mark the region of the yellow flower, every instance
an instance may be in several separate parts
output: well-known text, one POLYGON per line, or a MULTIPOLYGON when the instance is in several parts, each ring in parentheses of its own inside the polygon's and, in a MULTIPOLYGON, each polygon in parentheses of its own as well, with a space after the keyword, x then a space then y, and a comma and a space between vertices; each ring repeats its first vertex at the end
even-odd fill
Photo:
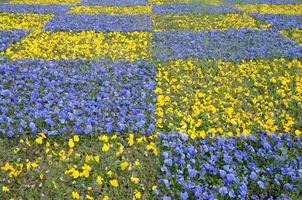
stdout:
POLYGON ((102 184, 104 179, 100 176, 97 176, 96 184, 101 185, 102 184))
POLYGON ((117 139, 117 135, 116 134, 112 136, 111 139, 112 140, 113 140, 117 139))
POLYGON ((5 192, 9 192, 9 188, 6 186, 2 186, 2 191, 5 192))
POLYGON ((74 169, 72 173, 72 177, 75 179, 76 179, 80 176, 80 172, 79 171, 74 169))
POLYGON ((114 187, 118 187, 119 185, 117 180, 116 179, 112 179, 111 181, 110 179, 110 184, 114 187))
POLYGON ((106 143, 109 141, 109 137, 106 135, 101 135, 103 136, 99 136, 99 140, 106 143))
POLYGON ((155 186, 152 186, 152 190, 155 191, 157 189, 157 185, 153 185, 155 186))
POLYGON ((134 143, 134 135, 133 134, 129 134, 128 143, 129 146, 132 146, 134 143))
POLYGON ((41 145, 43 142, 43 138, 41 137, 39 137, 35 139, 35 143, 41 145))
POLYGON ((85 161, 86 163, 90 162, 93 158, 92 156, 86 155, 85 157, 85 161))
POLYGON ((120 145, 118 151, 116 153, 116 157, 120 156, 124 151, 124 146, 122 144, 118 143, 120 145))
POLYGON ((92 169, 89 165, 85 164, 82 166, 82 170, 91 171, 92 169))
POLYGON ((38 134, 44 139, 46 138, 46 135, 45 134, 41 132, 41 133, 38 134))
POLYGON ((302 133, 301 131, 297 129, 296 131, 295 129, 295 134, 298 136, 300 136, 302 133))
POLYGON ((72 194, 72 198, 75 199, 80 199, 80 196, 78 192, 73 191, 72 194))
POLYGON ((142 193, 136 190, 134 194, 136 200, 137 199, 141 199, 142 194, 141 196, 141 194, 142 193))
POLYGON ((102 200, 109 200, 109 196, 105 195, 107 196, 104 196, 102 200))
POLYGON ((86 178, 88 178, 90 176, 90 172, 88 170, 84 170, 82 173, 82 175, 86 178))
POLYGON ((111 170, 107 172, 107 175, 110 177, 112 177, 112 171, 111 170))
POLYGON ((243 131, 243 135, 245 136, 249 135, 250 131, 249 133, 249 130, 245 129, 243 131))
POLYGON ((135 177, 131 177, 130 179, 132 183, 138 184, 139 182, 139 178, 135 177))
POLYGON ((199 136, 200 138, 204 139, 206 136, 206 132, 204 131, 200 131, 199 136))
POLYGON ((80 137, 78 135, 74 135, 73 139, 75 143, 76 142, 79 142, 80 141, 80 137))
POLYGON ((135 166, 139 166, 140 164, 139 160, 136 160, 134 163, 135 166))
POLYGON ((104 144, 102 148, 103 153, 104 152, 108 152, 110 149, 110 144, 104 144))
POLYGON ((94 159, 97 163, 98 162, 100 161, 100 157, 99 156, 95 156, 94 159))
POLYGON ((126 168, 127 168, 129 164, 127 163, 129 162, 125 161, 121 163, 120 166, 123 172, 126 168))
POLYGON ((73 148, 75 145, 74 141, 72 140, 74 139, 69 139, 69 140, 68 144, 70 148, 73 148))
POLYGON ((91 196, 87 194, 86 195, 86 199, 91 200, 95 199, 91 196))

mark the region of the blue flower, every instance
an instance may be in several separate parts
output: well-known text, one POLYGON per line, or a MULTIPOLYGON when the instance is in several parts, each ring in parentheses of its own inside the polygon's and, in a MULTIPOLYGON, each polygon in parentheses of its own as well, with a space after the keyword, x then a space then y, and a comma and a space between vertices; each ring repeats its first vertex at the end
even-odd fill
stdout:
POLYGON ((205 32, 165 32, 155 33, 153 37, 153 41, 154 50, 153 54, 155 59, 165 61, 171 59, 178 59, 190 57, 204 59, 220 59, 226 61, 238 61, 244 59, 252 59, 270 57, 298 58, 302 57, 302 47, 297 45, 296 43, 285 38, 278 33, 272 30, 259 30, 242 29, 238 30, 220 31, 216 30, 205 32))
POLYGON ((92 129, 92 125, 88 124, 90 125, 87 125, 84 131, 86 134, 92 133, 93 127, 92 129))
POLYGON ((228 193, 229 197, 234 198, 235 197, 235 193, 234 190, 231 189, 231 191, 230 189, 228 193))
POLYGON ((65 15, 59 15, 55 17, 49 22, 45 25, 44 30, 53 31, 85 31, 94 30, 100 32, 120 32, 143 31, 152 31, 152 28, 150 16, 144 15, 127 15, 123 16, 103 15, 86 15, 69 14, 65 15))
POLYGON ((232 162, 232 157, 227 154, 225 154, 223 159, 225 163, 230 164, 228 163, 232 162))
POLYGON ((146 5, 148 4, 148 0, 115 0, 114 1, 110 0, 82 0, 81 3, 81 5, 95 5, 112 6, 129 6, 142 5, 146 5))
POLYGON ((250 177, 251 180, 255 181, 257 178, 257 174, 255 172, 251 172, 250 177))
POLYGON ((242 184, 239 188, 239 192, 241 196, 245 197, 247 193, 247 188, 246 184, 242 184))
POLYGON ((219 188, 219 193, 223 196, 227 195, 228 193, 228 191, 226 187, 223 187, 219 188))
POLYGON ((182 192, 181 195, 181 199, 183 200, 187 200, 188 198, 188 193, 186 192, 182 192))
POLYGON ((227 174, 226 177, 229 182, 236 182, 237 180, 234 174, 227 174))
MULTIPOLYGON (((9 31, 5 30, 0 30, 0 51, 5 51, 7 47, 11 44, 19 41, 26 36, 29 32, 18 30, 9 31)), ((1 5, 3 5, 4 4, 0 4, 0 13, 1 11, 1 5)), ((1 92, 2 94, 2 91, 1 92)))
POLYGON ((262 189, 266 188, 265 187, 265 185, 262 181, 258 181, 257 183, 259 188, 262 189))
MULTIPOLYGON (((63 134, 74 130, 77 134, 97 132, 110 133, 114 132, 120 134, 126 132, 146 133, 151 134, 155 127, 154 102, 150 100, 154 95, 155 79, 155 67, 149 63, 144 61, 139 61, 136 63, 131 63, 124 61, 118 61, 110 64, 105 61, 93 62, 95 61, 80 61, 64 60, 58 61, 26 60, 12 61, 4 60, 0 62, 0 101, 1 105, 0 112, 1 134, 7 134, 9 130, 15 133, 31 132, 36 133, 43 130, 48 134, 63 134), (111 69, 106 71, 104 66, 108 67, 111 69)), ((18 38, 18 32, 11 31, 8 34, 18 38)), ((0 36, 3 32, 4 31, 0 31, 0 36)))
POLYGON ((173 165, 173 161, 170 159, 165 159, 164 162, 167 166, 171 167, 173 165))
POLYGON ((283 188, 286 190, 290 190, 290 191, 294 190, 294 188, 291 184, 287 183, 285 184, 284 184, 283 188))
POLYGON ((197 171, 193 169, 189 169, 188 171, 189 175, 190 178, 194 178, 197 174, 197 171))
POLYGON ((19 13, 30 13, 49 14, 61 14, 67 12, 70 8, 72 6, 67 6, 59 5, 61 6, 53 5, 38 5, 30 4, 32 5, 22 4, 13 4, 15 5, 9 4, 0 4, 0 12, 19 13))

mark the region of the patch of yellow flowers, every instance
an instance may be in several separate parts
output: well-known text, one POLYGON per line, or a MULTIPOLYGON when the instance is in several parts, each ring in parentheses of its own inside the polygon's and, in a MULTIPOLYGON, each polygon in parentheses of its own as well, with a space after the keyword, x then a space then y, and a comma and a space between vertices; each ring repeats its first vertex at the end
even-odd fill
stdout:
POLYGON ((23 40, 14 44, 7 49, 4 55, 14 60, 19 59, 44 59, 49 60, 72 59, 76 60, 81 59, 99 60, 97 59, 107 58, 112 60, 125 59, 132 62, 140 59, 143 60, 151 59, 151 48, 152 34, 145 32, 136 32, 122 33, 118 32, 102 33, 98 33, 94 31, 80 32, 52 32, 39 30, 30 34, 23 40))
MULTIPOLYGON (((4 197, 14 197, 15 191, 30 184, 37 184, 34 190, 44 189, 48 191, 57 191, 68 195, 73 199, 93 199, 97 198, 106 199, 111 199, 110 196, 115 193, 113 190, 130 190, 131 199, 142 199, 146 193, 146 183, 139 181, 147 178, 145 174, 145 164, 144 157, 150 160, 149 156, 159 155, 155 142, 157 135, 149 136, 142 136, 138 137, 133 134, 129 134, 127 138, 122 139, 115 135, 101 135, 95 138, 96 140, 89 138, 88 139, 94 141, 92 146, 88 146, 84 143, 87 139, 78 135, 73 135, 69 137, 64 137, 65 142, 52 140, 56 138, 47 137, 45 134, 41 133, 35 138, 27 139, 21 139, 18 143, 17 147, 12 147, 13 150, 9 150, 9 156, 0 163, 0 176, 4 181, 1 185, 0 191, 8 195, 4 197), (23 184, 17 185, 23 181, 29 184, 23 184), (82 187, 84 183, 85 188, 82 187)), ((41 190, 40 192, 44 193, 46 192, 41 190)))
POLYGON ((211 5, 216 6, 223 5, 222 1, 218 0, 150 0, 149 2, 153 4, 157 4, 162 5, 166 4, 179 3, 198 3, 211 5))
POLYGON ((134 15, 151 14, 152 12, 152 6, 128 6, 124 7, 114 6, 78 6, 70 9, 69 13, 79 14, 92 15, 104 14, 111 15, 134 15))
POLYGON ((3 12, 5 13, 0 13, 0 30, 14 30, 18 29, 27 30, 34 30, 42 28, 48 21, 54 17, 54 15, 40 14, 19 13, 7 13, 3 12))
POLYGON ((217 61, 195 60, 190 59, 186 60, 176 60, 159 66, 157 76, 158 87, 154 90, 157 95, 156 111, 157 121, 157 127, 166 130, 178 131, 182 133, 187 133, 193 138, 204 138, 208 132, 223 134, 236 135, 241 133, 248 135, 250 131, 265 130, 269 132, 279 132, 298 133, 300 121, 298 116, 302 108, 302 62, 295 60, 275 59, 271 61, 262 60, 248 61, 243 61, 239 63, 234 63, 217 61))
POLYGON ((251 17, 245 13, 241 14, 233 13, 227 14, 217 14, 207 15, 203 14, 189 15, 156 15, 152 16, 152 21, 155 32, 170 31, 201 31, 218 30, 239 29, 244 28, 259 29, 263 29, 270 28, 272 24, 264 24, 251 17))
POLYGON ((250 4, 244 5, 240 4, 236 4, 235 7, 237 9, 242 10, 248 13, 252 13, 269 14, 275 14, 294 15, 301 15, 302 13, 302 5, 294 5, 288 4, 284 5, 258 4, 250 4))
POLYGON ((34 4, 49 5, 53 4, 54 5, 74 5, 80 3, 80 0, 11 0, 10 3, 13 4, 34 4))
POLYGON ((280 33, 293 40, 296 42, 300 45, 302 45, 302 29, 295 29, 291 30, 281 30, 280 33))

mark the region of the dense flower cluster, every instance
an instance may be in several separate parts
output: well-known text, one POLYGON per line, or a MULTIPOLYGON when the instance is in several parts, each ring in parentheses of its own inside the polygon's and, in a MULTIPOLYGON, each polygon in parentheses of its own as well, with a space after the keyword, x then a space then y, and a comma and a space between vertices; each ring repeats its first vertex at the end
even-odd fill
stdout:
POLYGON ((60 138, 54 137, 49 137, 42 133, 38 135, 30 137, 15 137, 8 140, 0 138, 1 149, 0 178, 0 196, 4 199, 17 199, 22 198, 29 199, 33 198, 38 200, 42 195, 56 199, 85 199, 89 200, 98 199, 104 200, 115 199, 154 199, 152 188, 157 188, 156 175, 156 168, 150 168, 150 166, 154 166, 158 152, 155 143, 157 136, 135 136, 131 134, 123 139, 117 135, 108 136, 106 135, 94 135, 87 137, 76 135, 61 135, 60 138), (16 145, 12 145, 11 141, 15 141, 16 145))
POLYGON ((297 42, 298 44, 302 45, 302 29, 295 29, 291 30, 285 30, 281 31, 281 33, 297 42))
POLYGON ((0 4, 0 12, 17 13, 29 13, 48 14, 62 14, 66 12, 66 11, 70 9, 70 6, 66 6, 50 5, 36 5, 18 4, 14 5, 10 4, 0 4))
POLYGON ((227 13, 228 14, 217 14, 207 15, 203 14, 193 15, 154 15, 152 18, 154 32, 169 31, 199 31, 220 30, 239 29, 243 28, 258 29, 266 29, 272 26, 269 24, 263 24, 251 17, 247 14, 227 13))
POLYGON ((231 7, 219 6, 213 6, 204 4, 196 3, 177 3, 177 4, 157 5, 153 5, 153 14, 158 14, 162 15, 167 14, 196 14, 200 13, 209 14, 217 14, 232 13, 236 13, 241 12, 231 7))
POLYGON ((220 0, 148 0, 151 2, 149 3, 161 5, 177 3, 192 3, 192 2, 210 5, 218 6, 223 4, 224 3, 220 0))
POLYGON ((1 13, 0 11, 0 30, 17 30, 15 29, 32 30, 41 28, 54 16, 52 15, 32 14, 22 13, 1 13))
POLYGON ((275 30, 290 29, 295 29, 299 28, 302 29, 302 15, 283 15, 265 14, 251 14, 251 16, 266 23, 272 24, 272 28, 275 30))
POLYGON ((80 14, 91 15, 103 14, 112 15, 136 15, 151 14, 152 12, 152 7, 150 6, 129 6, 125 7, 113 6, 78 6, 70 9, 70 13, 80 14))
POLYGON ((0 0, 0 199, 75 199, 100 200, 123 199, 214 199, 299 199, 302 195, 302 117, 302 0, 0 0), (160 132, 164 133, 158 138, 160 132))
POLYGON ((86 31, 91 30, 89 31, 108 32, 119 32, 142 31, 151 31, 152 29, 150 16, 146 15, 127 15, 123 16, 105 15, 92 15, 94 16, 87 15, 83 15, 70 14, 66 15, 61 15, 54 18, 48 23, 46 25, 44 29, 51 31, 70 31, 70 30, 79 32, 80 31, 86 31))
POLYGON ((25 31, 16 30, 12 31, 10 31, 0 30, 0 51, 4 51, 9 45, 18 41, 19 41, 29 33, 25 31))
POLYGON ((33 5, 31 4, 50 5, 74 5, 80 3, 80 0, 10 0, 10 3, 13 4, 29 4, 33 5))
POLYGON ((113 0, 115 1, 109 0, 81 0, 81 5, 97 5, 114 6, 129 6, 144 5, 148 5, 148 0, 113 0))
POLYGON ((273 135, 268 135, 264 132, 255 135, 227 138, 219 137, 209 138, 193 142, 189 139, 187 135, 174 133, 167 135, 161 135, 162 146, 161 156, 163 164, 161 168, 161 191, 158 191, 160 195, 165 197, 162 199, 229 199, 251 199, 255 200, 262 199, 287 199, 301 196, 302 186, 302 144, 300 139, 284 134, 281 136, 273 135))
POLYGON ((280 57, 293 58, 302 58, 302 46, 297 45, 296 43, 283 37, 282 35, 270 30, 255 30, 241 29, 239 30, 219 31, 197 32, 199 33, 189 32, 165 32, 153 34, 153 54, 154 58, 162 60, 176 59, 192 57, 195 58, 215 59, 228 60, 254 59, 261 58, 276 58, 280 57))
POLYGON ((154 104, 155 98, 153 94, 155 83, 154 81, 155 71, 154 67, 145 62, 139 62, 135 64, 124 62, 120 62, 111 64, 106 62, 102 63, 92 62, 77 62, 63 61, 59 62, 49 61, 17 61, 15 62, 3 62, 0 66, 0 101, 1 99, 0 133, 10 136, 27 132, 32 132, 36 133, 42 131, 46 134, 56 134, 74 131, 79 134, 84 133, 101 132, 112 133, 116 132, 120 133, 124 132, 145 133, 149 134, 153 133, 155 120, 153 114, 155 109, 154 104))
POLYGON ((142 60, 148 60, 151 56, 151 42, 152 34, 145 32, 134 32, 122 33, 118 32, 102 33, 98 33, 94 31, 78 32, 63 32, 39 31, 41 30, 30 33, 25 39, 10 46, 5 53, 6 56, 13 60, 20 59, 39 59, 54 60, 65 59, 84 59, 97 60, 103 58, 114 60, 127 60, 131 61, 142 60))
POLYGON ((238 5, 238 4, 234 6, 236 9, 243 10, 244 12, 251 13, 270 14, 275 14, 294 15, 301 15, 302 13, 302 5, 274 5, 262 4, 258 4, 252 5, 254 4, 244 5, 238 5))
POLYGON ((302 110, 302 80, 301 76, 302 70, 302 63, 297 60, 288 61, 283 59, 248 61, 244 61, 237 64, 218 61, 196 60, 189 59, 187 60, 179 60, 167 63, 158 67, 157 78, 157 87, 155 91, 157 95, 156 113, 157 117, 157 126, 164 130, 175 131, 189 134, 193 139, 198 138, 204 138, 207 132, 217 133, 219 134, 226 133, 233 135, 243 133, 247 135, 250 131, 265 130, 272 132, 282 132, 293 133, 300 128, 301 119, 299 119, 299 114, 302 110))
POLYGON ((272 5, 276 4, 274 5, 285 4, 299 4, 299 1, 301 0, 224 0, 222 1, 226 4, 267 4, 272 5))

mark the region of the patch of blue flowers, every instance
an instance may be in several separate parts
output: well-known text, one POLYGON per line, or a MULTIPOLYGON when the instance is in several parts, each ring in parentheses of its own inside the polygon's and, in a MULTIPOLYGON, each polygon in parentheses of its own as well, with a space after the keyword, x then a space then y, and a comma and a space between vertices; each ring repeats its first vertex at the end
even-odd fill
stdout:
POLYGON ((180 199, 184 200, 189 199, 250 199, 254 200, 265 199, 288 199, 301 197, 302 193, 302 146, 301 139, 288 134, 276 135, 273 134, 269 135, 261 131, 258 135, 254 135, 235 137, 228 137, 224 138, 219 136, 213 137, 209 136, 203 140, 190 140, 186 134, 172 133, 168 135, 162 133, 160 136, 162 148, 161 157, 161 178, 159 181, 162 188, 156 192, 165 199, 180 199))
POLYGON ((84 31, 93 30, 99 32, 120 32, 143 31, 152 31, 152 28, 150 16, 146 15, 127 15, 123 16, 103 15, 95 15, 91 16, 85 15, 68 14, 66 15, 61 15, 54 18, 44 27, 45 30, 54 31, 70 31, 68 30, 77 31, 84 31))
POLYGON ((113 63, 106 61, 99 62, 81 61, 48 61, 34 60, 10 62, 2 59, 0 65, 0 133, 11 136, 28 132, 37 133, 41 131, 49 135, 63 134, 69 132, 75 132, 79 134, 88 134, 93 132, 104 133, 142 133, 151 134, 154 129, 155 118, 154 115, 155 109, 154 102, 157 100, 153 92, 155 85, 155 67, 147 62, 139 61, 135 64, 122 61, 113 63))
POLYGON ((222 1, 226 4, 272 4, 270 5, 277 4, 275 5, 282 4, 299 4, 298 0, 224 0, 222 1))
POLYGON ((63 14, 68 11, 71 7, 72 6, 67 6, 49 5, 36 5, 18 4, 0 4, 0 12, 19 13, 29 13, 48 14, 63 14))
POLYGON ((96 5, 113 6, 129 6, 142 5, 146 5, 148 4, 148 0, 113 0, 81 0, 81 5, 96 5))
POLYGON ((153 5, 153 14, 197 14, 201 13, 206 14, 216 14, 235 13, 241 13, 241 11, 239 11, 233 8, 225 6, 213 6, 197 3, 174 3, 176 4, 158 5, 153 5))
POLYGON ((250 14, 250 15, 258 20, 264 21, 266 23, 271 24, 274 26, 272 27, 274 30, 289 29, 302 29, 302 15, 288 15, 264 14, 250 14))
POLYGON ((154 48, 153 55, 156 59, 163 60, 185 58, 191 57, 195 58, 214 59, 219 59, 227 61, 236 61, 244 59, 271 58, 302 58, 302 47, 298 45, 293 41, 284 37, 278 33, 272 30, 259 30, 241 29, 239 30, 234 30, 222 31, 216 30, 205 32, 162 32, 153 34, 153 46, 154 48))
POLYGON ((5 51, 7 47, 11 44, 19 41, 26 36, 29 32, 20 30, 14 30, 10 31, 4 30, 0 30, 0 51, 5 51))

